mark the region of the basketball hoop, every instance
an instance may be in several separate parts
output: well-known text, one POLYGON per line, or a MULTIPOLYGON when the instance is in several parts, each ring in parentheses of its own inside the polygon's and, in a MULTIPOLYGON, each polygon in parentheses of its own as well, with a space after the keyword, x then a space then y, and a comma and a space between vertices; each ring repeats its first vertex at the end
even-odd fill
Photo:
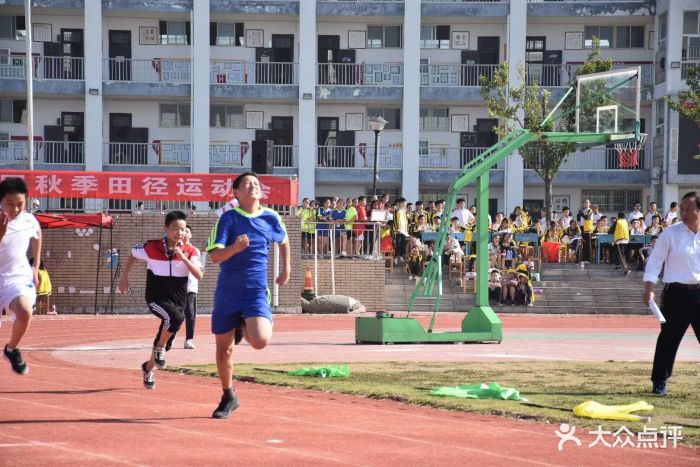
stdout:
POLYGON ((645 133, 641 133, 639 141, 620 143, 615 143, 615 148, 618 152, 619 169, 637 168, 639 164, 639 152, 643 147, 648 135, 645 133))

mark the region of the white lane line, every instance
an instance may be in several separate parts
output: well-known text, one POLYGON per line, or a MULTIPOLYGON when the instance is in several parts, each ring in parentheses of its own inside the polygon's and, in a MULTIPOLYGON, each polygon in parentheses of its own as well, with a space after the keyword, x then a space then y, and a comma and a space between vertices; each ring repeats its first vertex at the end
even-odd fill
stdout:
POLYGON ((474 354, 474 357, 482 357, 505 358, 527 359, 536 360, 541 360, 564 361, 573 361, 577 359, 566 358, 552 357, 535 356, 529 355, 511 354, 501 353, 486 353, 484 354, 474 354))
POLYGON ((417 350, 418 349, 406 348, 379 348, 381 349, 376 349, 370 350, 373 352, 416 352, 417 350))
MULTIPOLYGON (((69 412, 73 412, 91 416, 99 419, 128 420, 130 417, 119 417, 108 414, 73 408, 41 403, 36 402, 5 397, 0 397, 0 400, 4 400, 17 403, 19 405, 23 404, 36 406, 69 412)), ((230 443, 235 443, 253 447, 261 447, 260 443, 252 442, 246 442, 239 439, 233 439, 229 436, 219 436, 209 432, 203 432, 179 428, 169 425, 166 429, 187 434, 199 436, 206 439, 216 439, 230 443)), ((325 463, 332 463, 346 465, 356 465, 354 464, 332 459, 324 455, 317 455, 302 451, 286 448, 274 448, 263 445, 263 447, 267 447, 276 451, 282 450, 292 455, 309 458, 317 460, 321 460, 325 463)), ((84 451, 88 454, 130 465, 141 465, 123 460, 118 460, 106 455, 84 451)), ((81 449, 73 450, 66 448, 64 450, 79 452, 83 452, 81 449)), ((30 441, 29 439, 12 436, 12 437, 30 441)))
MULTIPOLYGON (((354 407, 371 413, 370 417, 377 413, 395 414, 416 419, 434 420, 434 416, 389 409, 358 405, 354 407)), ((33 364, 40 367, 59 369, 63 371, 79 371, 83 373, 88 370, 95 373, 110 372, 111 368, 91 367, 77 368, 70 366, 54 366, 39 364, 33 364)), ((503 432, 520 433, 534 435, 547 439, 551 438, 551 434, 523 428, 499 426, 498 431, 503 432)), ((152 403, 155 399, 159 403, 169 402, 173 404, 181 404, 183 399, 172 399, 125 392, 121 395, 141 399, 145 399, 152 403)), ((190 383, 186 381, 180 381, 172 379, 167 383, 200 392, 202 387, 201 383, 190 383)), ((650 451, 645 454, 657 457, 667 457, 671 459, 693 460, 697 458, 663 453, 658 451, 650 451)), ((302 396, 296 396, 285 394, 279 394, 274 397, 291 400, 300 406, 308 403, 308 399, 302 396)), ((340 409, 347 408, 347 403, 328 400, 326 401, 316 399, 314 403, 340 409)), ((466 426, 473 429, 476 425, 473 421, 461 420, 454 418, 447 418, 442 421, 454 425, 466 426)), ((43 384, 75 389, 77 386, 47 381, 43 384)), ((273 410, 266 415, 271 418, 279 417, 297 424, 299 419, 292 419, 278 416, 273 410)), ((359 429, 346 429, 350 431, 359 431, 372 434, 388 436, 387 433, 370 431, 359 429)), ((211 404, 188 402, 193 405, 209 409, 211 404)), ((412 441, 421 443, 432 444, 414 438, 406 438, 412 441)), ((140 382, 142 378, 135 376, 127 376, 128 378, 140 382)), ((346 428, 333 425, 326 425, 341 430, 346 428)), ((457 449, 466 449, 460 446, 448 446, 457 449)), ((91 389, 82 386, 78 389, 91 389)), ((319 423, 312 423, 321 426, 326 426, 319 423)), ((445 444, 438 446, 444 448, 445 444)))
MULTIPOLYGON (((97 458, 99 459, 106 460, 116 463, 140 467, 144 464, 138 464, 103 454, 85 450, 83 449, 64 446, 65 443, 46 443, 15 435, 9 434, 5 430, 1 436, 21 440, 36 446, 50 446, 52 449, 56 449, 71 453, 71 454, 97 458)), ((26 404, 26 401, 21 401, 26 404)))
POLYGON ((0 443, 0 448, 26 447, 51 447, 65 445, 69 444, 64 442, 60 443, 48 443, 33 441, 34 442, 16 443, 0 443))

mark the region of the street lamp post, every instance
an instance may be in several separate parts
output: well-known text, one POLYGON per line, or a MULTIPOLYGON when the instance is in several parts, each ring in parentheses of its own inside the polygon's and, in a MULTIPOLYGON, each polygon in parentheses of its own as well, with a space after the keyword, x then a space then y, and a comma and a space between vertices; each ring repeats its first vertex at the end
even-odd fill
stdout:
POLYGON ((379 136, 381 132, 385 126, 388 122, 381 116, 376 116, 369 119, 370 128, 374 131, 375 135, 375 143, 374 166, 374 172, 372 192, 373 196, 377 194, 376 190, 376 186, 378 178, 379 145, 379 136))

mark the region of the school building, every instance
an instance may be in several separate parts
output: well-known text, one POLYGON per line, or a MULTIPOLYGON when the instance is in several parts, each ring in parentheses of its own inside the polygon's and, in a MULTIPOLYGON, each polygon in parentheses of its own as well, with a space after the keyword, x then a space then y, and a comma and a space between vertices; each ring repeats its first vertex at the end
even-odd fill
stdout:
MULTIPOLYGON (((635 202, 657 201, 664 210, 685 191, 700 186, 697 125, 679 120, 662 99, 685 88, 688 68, 700 64, 700 0, 591 0, 579 1, 515 0, 452 1, 446 0, 208 0, 35 0, 31 15, 34 109, 35 169, 56 170, 232 173, 248 169, 298 177, 301 197, 352 196, 369 193, 374 179, 374 152, 378 152, 378 191, 412 200, 441 198, 466 162, 498 140, 480 93, 479 76, 488 76, 500 62, 508 61, 513 76, 520 64, 526 66, 526 79, 536 81, 551 92, 554 103, 565 92, 573 72, 586 60, 593 37, 600 37, 604 56, 613 60, 615 68, 642 67, 641 125, 649 137, 635 168, 621 168, 615 148, 598 147, 568 157, 554 183, 555 206, 576 205, 588 197, 605 212, 628 211, 635 202), (379 114, 388 122, 376 141, 369 120, 379 114)), ((27 169, 26 33, 25 0, 4 0, 0 6, 0 166, 27 169)), ((544 199, 543 181, 516 156, 492 170, 490 210, 511 210, 517 204, 538 210, 544 199)), ((45 207, 57 210, 134 210, 137 200, 93 200, 54 198, 45 207)), ((473 188, 463 191, 470 205, 474 200, 473 188)))

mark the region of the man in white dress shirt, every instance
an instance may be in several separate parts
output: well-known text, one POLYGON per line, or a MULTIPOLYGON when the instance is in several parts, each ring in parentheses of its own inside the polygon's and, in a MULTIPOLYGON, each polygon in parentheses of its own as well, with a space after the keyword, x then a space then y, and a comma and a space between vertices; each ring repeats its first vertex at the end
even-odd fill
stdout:
POLYGON ((665 229, 659 237, 647 263, 644 278, 644 302, 648 303, 654 299, 653 288, 663 268, 664 291, 661 300, 661 311, 667 321, 661 325, 661 330, 657 342, 651 378, 653 383, 652 393, 661 396, 667 395, 666 383, 672 372, 678 348, 689 325, 693 327, 696 337, 700 343, 700 196, 695 192, 690 192, 683 197, 680 206, 680 216, 682 221, 665 229))

